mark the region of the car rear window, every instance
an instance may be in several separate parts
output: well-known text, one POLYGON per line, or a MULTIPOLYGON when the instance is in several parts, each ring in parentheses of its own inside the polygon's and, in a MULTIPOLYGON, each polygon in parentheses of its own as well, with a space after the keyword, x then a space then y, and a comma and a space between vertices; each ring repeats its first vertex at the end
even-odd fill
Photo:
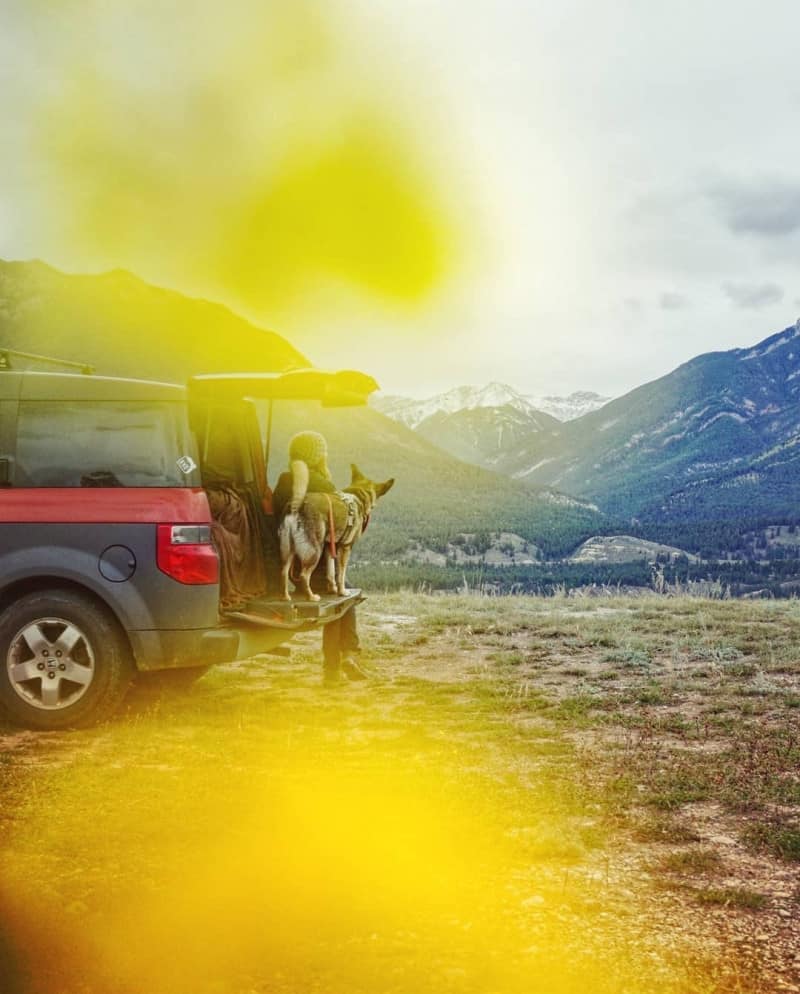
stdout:
POLYGON ((69 402, 29 401, 19 405, 14 482, 17 487, 175 487, 200 485, 194 438, 189 432, 184 404, 164 402, 69 402))

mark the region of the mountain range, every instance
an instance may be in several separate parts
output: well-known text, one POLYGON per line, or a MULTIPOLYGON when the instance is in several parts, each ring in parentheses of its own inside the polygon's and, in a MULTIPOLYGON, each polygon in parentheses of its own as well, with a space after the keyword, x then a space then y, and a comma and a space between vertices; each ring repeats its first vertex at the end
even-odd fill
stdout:
POLYGON ((490 469, 495 469, 502 465, 508 452, 515 451, 537 437, 555 435, 562 422, 576 418, 605 404, 609 399, 587 391, 577 392, 567 397, 536 397, 522 394, 505 384, 493 382, 481 388, 464 386, 421 400, 392 395, 378 395, 371 402, 373 406, 395 420, 406 425, 435 445, 460 459, 490 469))
POLYGON ((129 375, 165 381, 185 380, 188 370, 231 371, 279 370, 310 365, 310 361, 280 336, 246 321, 222 305, 195 298, 149 284, 123 269, 96 275, 69 275, 40 261, 8 262, 0 260, 0 347, 70 359, 94 366, 99 373, 129 375))
POLYGON ((506 384, 494 382, 482 387, 463 386, 423 399, 415 399, 397 395, 379 393, 371 401, 372 406, 396 420, 416 429, 429 418, 438 414, 455 414, 466 410, 511 408, 520 413, 534 416, 542 414, 560 422, 572 420, 601 407, 610 399, 589 391, 577 391, 567 396, 537 396, 523 394, 506 384))
MULTIPOLYGON (((800 321, 752 347, 699 355, 664 376, 568 421, 559 422, 528 406, 521 396, 494 383, 484 391, 458 390, 442 396, 448 401, 434 410, 395 406, 392 415, 413 422, 418 433, 458 456, 536 486, 552 487, 596 504, 614 520, 676 523, 795 518, 800 510, 800 321)), ((427 403, 435 409, 437 397, 427 403)))
MULTIPOLYGON (((272 479, 283 466, 286 440, 298 428, 315 427, 328 436, 335 479, 347 484, 349 463, 355 461, 374 478, 394 476, 398 483, 380 509, 377 526, 366 534, 361 554, 375 561, 400 556, 412 545, 445 553, 457 536, 508 533, 536 546, 544 558, 566 556, 589 537, 616 531, 697 550, 710 533, 723 527, 744 534, 761 523, 800 522, 800 321, 752 346, 697 356, 666 375, 613 400, 586 394, 563 398, 562 417, 588 405, 590 410, 564 421, 536 406, 539 401, 498 383, 480 389, 463 387, 423 402, 378 395, 377 408, 322 410, 317 406, 277 405, 272 479)), ((95 365, 98 372, 181 382, 194 372, 278 370, 310 365, 310 361, 281 336, 251 324, 224 307, 150 285, 123 270, 94 276, 70 276, 41 263, 0 263, 0 347, 44 353, 95 365)))
MULTIPOLYGON (((281 371, 312 363, 281 336, 261 329, 221 306, 151 285, 123 270, 97 275, 67 275, 41 262, 0 262, 0 346, 95 365, 97 373, 183 382, 193 373, 260 370, 281 371)), ((588 502, 505 478, 452 457, 409 428, 370 408, 322 409, 318 404, 276 403, 270 477, 273 482, 285 463, 288 437, 301 428, 317 428, 328 440, 334 479, 343 486, 350 483, 349 464, 355 462, 376 480, 392 476, 398 481, 360 545, 358 558, 390 558, 404 553, 413 540, 441 550, 459 533, 502 532, 517 534, 549 555, 560 555, 605 526, 605 517, 588 502)))
POLYGON ((561 426, 550 436, 534 436, 498 461, 498 470, 536 485, 555 487, 596 502, 611 516, 634 516, 649 520, 695 521, 739 517, 796 515, 800 506, 800 321, 750 347, 700 355, 664 376, 608 403, 605 407, 561 426))

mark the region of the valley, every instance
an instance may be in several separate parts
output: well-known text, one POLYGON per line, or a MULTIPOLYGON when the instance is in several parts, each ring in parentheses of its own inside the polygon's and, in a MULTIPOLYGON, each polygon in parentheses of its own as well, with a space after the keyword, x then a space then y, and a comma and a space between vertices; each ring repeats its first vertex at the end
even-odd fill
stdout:
MULTIPOLYGON (((315 428, 328 438, 334 479, 342 486, 349 482, 349 465, 355 461, 375 478, 396 477, 397 485, 358 547, 354 567, 363 579, 393 589, 411 582, 444 589, 486 585, 499 591, 569 589, 607 585, 649 587, 654 583, 718 583, 732 594, 788 596, 800 586, 800 543, 794 541, 800 521, 800 321, 750 347, 697 356, 664 376, 613 399, 583 389, 566 396, 534 396, 500 383, 454 389, 423 401, 377 393, 369 408, 336 410, 289 403, 276 405, 268 477, 273 483, 284 466, 287 439, 300 428, 315 428)), ((122 270, 91 276, 70 276, 40 262, 0 263, 0 347, 40 352, 91 364, 100 373, 184 382, 193 373, 258 370, 279 371, 311 364, 285 338, 252 325, 222 306, 155 287, 122 270)))

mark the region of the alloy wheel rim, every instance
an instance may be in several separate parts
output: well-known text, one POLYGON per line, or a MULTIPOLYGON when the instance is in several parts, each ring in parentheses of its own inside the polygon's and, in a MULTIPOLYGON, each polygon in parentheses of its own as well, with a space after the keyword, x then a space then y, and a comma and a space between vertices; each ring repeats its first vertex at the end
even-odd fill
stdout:
POLYGON ((74 622, 59 618, 47 617, 29 622, 20 629, 12 640, 7 656, 7 665, 9 681, 17 696, 30 706, 47 711, 61 710, 75 703, 83 697, 90 687, 95 675, 95 658, 87 636, 74 622))

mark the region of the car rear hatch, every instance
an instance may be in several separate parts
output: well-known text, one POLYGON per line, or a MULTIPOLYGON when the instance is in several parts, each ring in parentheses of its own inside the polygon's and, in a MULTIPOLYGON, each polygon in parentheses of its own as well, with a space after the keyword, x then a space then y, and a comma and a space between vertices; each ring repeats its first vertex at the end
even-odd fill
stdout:
POLYGON ((217 403, 248 398, 267 401, 282 400, 316 400, 326 407, 365 405, 370 394, 378 388, 377 382, 369 375, 356 371, 349 370, 330 372, 314 369, 299 369, 281 373, 239 373, 205 374, 192 377, 188 382, 189 396, 194 402, 205 399, 217 403))
MULTIPOLYGON (((254 509, 268 505, 267 470, 269 460, 273 405, 276 400, 317 401, 324 407, 340 407, 366 404, 369 396, 379 386, 371 376, 355 371, 327 372, 315 369, 300 369, 282 373, 236 373, 197 375, 188 381, 190 411, 197 436, 202 461, 209 456, 209 440, 213 435, 215 420, 235 416, 241 446, 243 471, 237 488, 254 509), (258 401, 267 404, 266 433, 262 438, 255 406, 258 401)), ((359 590, 352 590, 346 596, 326 595, 318 601, 293 600, 289 602, 278 599, 271 593, 255 597, 221 612, 227 623, 282 630, 288 632, 305 630, 337 619, 351 606, 364 598, 359 590)), ((267 572, 278 570, 277 558, 270 562, 268 550, 265 554, 267 572)), ((271 529, 270 518, 268 514, 264 519, 264 528, 271 529)))

